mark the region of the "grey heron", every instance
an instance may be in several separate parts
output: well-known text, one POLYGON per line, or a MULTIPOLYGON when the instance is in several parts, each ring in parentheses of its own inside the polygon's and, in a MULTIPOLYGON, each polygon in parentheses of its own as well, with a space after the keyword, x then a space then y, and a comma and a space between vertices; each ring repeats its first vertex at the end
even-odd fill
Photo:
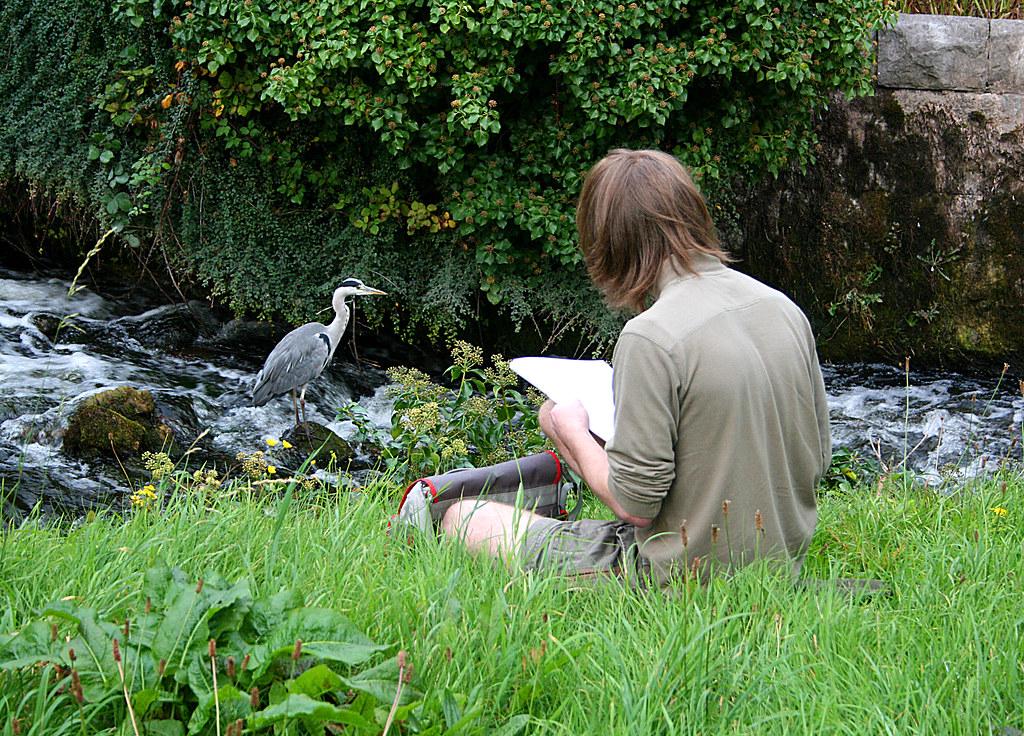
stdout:
POLYGON ((305 424, 305 406, 304 397, 308 384, 320 375, 332 359, 348 323, 350 314, 346 301, 347 297, 377 295, 382 295, 386 292, 366 286, 360 279, 348 278, 335 290, 332 300, 335 317, 328 326, 317 322, 307 323, 289 332, 271 351, 257 377, 252 393, 253 406, 262 406, 274 398, 290 391, 295 412, 296 426, 299 426, 299 404, 302 409, 302 420, 305 424))

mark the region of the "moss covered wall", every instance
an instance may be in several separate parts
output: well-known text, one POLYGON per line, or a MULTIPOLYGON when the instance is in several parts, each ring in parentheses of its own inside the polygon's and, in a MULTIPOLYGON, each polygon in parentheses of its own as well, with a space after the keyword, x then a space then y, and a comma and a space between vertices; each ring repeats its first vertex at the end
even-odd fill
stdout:
POLYGON ((792 294, 813 318, 823 356, 835 359, 865 358, 898 359, 910 354, 932 363, 950 364, 1024 361, 1024 94, 880 88, 874 97, 848 102, 837 98, 820 122, 817 162, 805 172, 788 172, 770 187, 749 194, 741 208, 741 268, 792 294))

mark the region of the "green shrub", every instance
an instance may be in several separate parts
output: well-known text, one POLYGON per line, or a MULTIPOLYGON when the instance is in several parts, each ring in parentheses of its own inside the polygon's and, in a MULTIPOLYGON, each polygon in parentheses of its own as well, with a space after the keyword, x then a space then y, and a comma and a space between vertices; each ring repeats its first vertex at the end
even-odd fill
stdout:
POLYGON ((481 349, 458 340, 452 348, 453 363, 445 373, 454 384, 449 387, 436 383, 419 369, 402 367, 389 370, 388 395, 394 400, 390 433, 375 426, 365 410, 355 401, 339 409, 339 418, 352 421, 356 426, 355 441, 369 443, 379 449, 381 463, 388 473, 406 482, 461 467, 483 467, 546 450, 549 444, 539 430, 538 411, 545 398, 533 390, 524 394, 518 390, 519 379, 500 355, 491 356, 491 366, 485 366, 481 349))
POLYGON ((735 179, 750 181, 813 158, 813 117, 835 89, 852 96, 870 91, 870 29, 892 17, 884 0, 817 3, 789 1, 577 3, 515 2, 316 0, 302 3, 213 0, 60 0, 55 3, 11 0, 0 15, 15 60, 0 75, 4 124, 0 139, 12 146, 1 171, 57 192, 72 192, 133 245, 152 232, 175 268, 208 286, 237 309, 298 319, 319 308, 338 278, 354 273, 390 288, 412 319, 442 330, 462 325, 480 292, 519 322, 529 318, 610 335, 618 322, 602 308, 580 272, 572 208, 585 170, 612 147, 659 147, 679 155, 719 205, 735 179), (29 112, 37 99, 46 99, 54 115, 29 112))

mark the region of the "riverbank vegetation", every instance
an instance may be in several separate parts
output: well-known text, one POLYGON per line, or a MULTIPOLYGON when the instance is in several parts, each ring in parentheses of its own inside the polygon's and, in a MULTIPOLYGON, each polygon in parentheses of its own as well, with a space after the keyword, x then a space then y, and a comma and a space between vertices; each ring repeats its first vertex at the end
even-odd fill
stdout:
MULTIPOLYGON (((129 716, 110 641, 160 615, 173 565, 185 608, 199 578, 209 581, 225 614, 251 620, 257 609, 236 609, 241 588, 252 600, 267 601, 285 589, 336 622, 348 619, 347 636, 367 647, 364 665, 332 659, 298 628, 281 635, 278 668, 259 681, 262 709, 284 699, 302 670, 327 662, 326 686, 307 697, 352 711, 347 733, 379 733, 401 680, 399 659, 414 669, 398 718, 403 733, 695 733, 993 733, 1024 726, 1024 672, 1020 656, 1024 623, 1017 593, 1024 564, 1024 479, 1006 470, 943 493, 911 484, 899 475, 822 497, 819 526, 798 587, 766 568, 754 567, 703 588, 682 583, 670 594, 627 590, 612 580, 596 584, 518 570, 467 554, 457 543, 385 533, 397 486, 385 479, 344 494, 318 486, 290 499, 259 485, 235 494, 182 479, 155 506, 122 516, 104 512, 68 527, 27 523, 0 535, 0 632, 32 632, 48 647, 52 622, 60 638, 75 630, 67 616, 41 616, 50 605, 61 611, 93 609, 95 624, 81 635, 96 651, 78 651, 79 669, 88 670, 94 655, 111 678, 102 701, 94 684, 79 705, 68 660, 46 666, 17 666, 17 639, 0 638, 0 734, 83 733, 131 733, 129 716), (847 595, 837 588, 839 578, 880 579, 888 592, 847 595), (295 638, 312 643, 294 660, 295 638)), ((218 642, 217 673, 224 697, 221 732, 241 717, 247 733, 263 732, 245 709, 255 674, 243 675, 241 639, 224 634, 218 642)), ((138 721, 162 719, 159 733, 182 732, 172 721, 189 722, 189 677, 166 677, 154 701, 128 671, 128 688, 138 721)), ((211 676, 207 637, 222 621, 207 606, 183 626, 206 676, 211 676)), ((144 632, 131 635, 125 661, 160 645, 144 632)), ((214 704, 205 700, 201 733, 214 733, 214 704)), ((265 647, 246 664, 267 666, 265 647)))
POLYGON ((573 205, 583 172, 612 146, 657 146, 680 156, 716 202, 718 220, 728 225, 728 191, 734 180, 753 182, 814 158, 814 117, 835 91, 854 96, 871 92, 871 29, 892 19, 894 10, 881 0, 810 4, 791 2, 611 2, 572 6, 516 0, 476 7, 464 2, 310 2, 283 6, 192 0, 181 6, 144 0, 10 0, 0 10, 0 32, 10 56, 0 72, 0 184, 16 202, 31 191, 40 208, 19 207, 31 246, 60 239, 52 213, 72 209, 100 223, 93 237, 78 240, 84 252, 108 231, 107 249, 120 247, 184 289, 205 290, 239 312, 304 321, 319 309, 340 277, 359 274, 386 288, 394 300, 371 307, 439 332, 456 330, 487 309, 551 337, 564 330, 613 336, 621 320, 603 308, 582 272, 574 238, 573 205))

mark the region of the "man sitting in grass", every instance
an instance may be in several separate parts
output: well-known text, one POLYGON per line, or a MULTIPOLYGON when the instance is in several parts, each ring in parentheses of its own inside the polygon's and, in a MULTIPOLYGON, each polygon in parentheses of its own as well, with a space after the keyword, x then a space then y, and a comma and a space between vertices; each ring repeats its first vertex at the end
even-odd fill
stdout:
POLYGON ((623 328, 613 353, 615 433, 605 448, 590 432, 587 413, 580 403, 543 405, 539 423, 561 455, 619 520, 558 521, 494 502, 462 501, 448 509, 441 529, 464 540, 468 547, 519 560, 526 569, 554 568, 571 574, 608 573, 665 584, 674 577, 743 565, 762 555, 789 562, 798 571, 816 524, 815 488, 831 457, 827 403, 812 331, 802 311, 783 294, 726 266, 729 256, 722 250, 704 200, 684 168, 674 157, 660 151, 619 149, 608 154, 587 174, 577 207, 577 226, 587 271, 610 305, 638 312, 623 328))

